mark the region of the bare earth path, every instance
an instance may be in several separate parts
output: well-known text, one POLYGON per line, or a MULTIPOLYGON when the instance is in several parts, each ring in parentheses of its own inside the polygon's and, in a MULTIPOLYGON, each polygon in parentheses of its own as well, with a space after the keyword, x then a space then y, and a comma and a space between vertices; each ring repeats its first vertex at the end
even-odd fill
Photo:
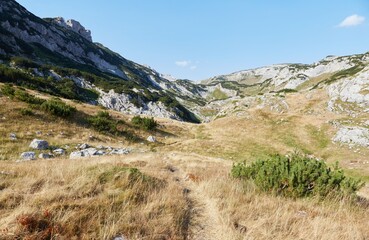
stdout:
POLYGON ((169 166, 169 169, 173 176, 173 178, 183 190, 184 197, 188 199, 189 207, 191 212, 188 224, 188 235, 187 239, 200 240, 214 240, 229 239, 232 233, 232 229, 220 212, 215 199, 210 198, 204 190, 208 181, 213 180, 220 175, 225 174, 224 169, 230 169, 231 163, 223 159, 207 157, 195 154, 172 153, 165 157, 165 163, 169 166))

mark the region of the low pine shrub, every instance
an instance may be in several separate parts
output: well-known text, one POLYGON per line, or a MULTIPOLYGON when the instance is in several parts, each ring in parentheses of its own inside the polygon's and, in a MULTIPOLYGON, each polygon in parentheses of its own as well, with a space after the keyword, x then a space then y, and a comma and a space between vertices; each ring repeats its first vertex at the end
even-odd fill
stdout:
POLYGON ((23 102, 30 103, 28 104, 35 105, 39 105, 45 102, 45 100, 41 99, 30 94, 23 90, 17 89, 16 91, 15 89, 14 97, 19 100, 23 102))
POLYGON ((55 98, 49 100, 44 102, 41 106, 41 109, 53 115, 60 117, 68 117, 73 114, 76 110, 75 108, 65 103, 59 99, 55 98))
POLYGON ((9 84, 6 84, 1 87, 1 91, 4 96, 13 97, 15 92, 15 90, 13 86, 9 84))
POLYGON ((145 130, 155 130, 158 125, 154 118, 142 117, 138 116, 134 116, 131 121, 132 124, 137 127, 141 128, 145 130))
POLYGON ((97 131, 104 133, 117 134, 118 132, 117 125, 117 121, 114 120, 107 111, 100 111, 94 116, 89 118, 88 120, 91 126, 97 131))
POLYGON ((344 172, 337 165, 333 168, 328 167, 324 161, 312 159, 307 156, 299 154, 293 154, 290 156, 283 156, 279 155, 271 156, 269 159, 256 161, 250 165, 244 163, 240 163, 233 166, 231 173, 233 177, 248 180, 252 180, 261 191, 274 193, 274 194, 291 197, 326 196, 348 196, 353 194, 364 185, 361 181, 345 176, 344 172))

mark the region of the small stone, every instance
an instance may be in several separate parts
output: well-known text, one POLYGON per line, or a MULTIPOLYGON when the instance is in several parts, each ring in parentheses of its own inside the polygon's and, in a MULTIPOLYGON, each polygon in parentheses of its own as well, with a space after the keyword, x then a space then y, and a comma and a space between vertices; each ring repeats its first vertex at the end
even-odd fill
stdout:
POLYGON ((27 161, 34 160, 36 159, 36 155, 35 152, 23 152, 20 157, 22 161, 27 161))
POLYGON ((65 150, 60 148, 58 149, 56 149, 52 152, 56 155, 64 155, 65 154, 65 150))
POLYGON ((78 148, 82 150, 89 148, 90 148, 90 145, 86 144, 88 143, 84 143, 78 146, 78 148))
POLYGON ((10 140, 14 141, 17 140, 17 137, 15 133, 11 133, 10 136, 10 140))
POLYGON ((90 157, 99 155, 102 152, 98 153, 98 150, 94 148, 89 148, 87 149, 86 149, 79 151, 72 152, 70 155, 70 159, 73 159, 85 157, 90 157))
POLYGON ((70 155, 70 159, 75 159, 84 157, 84 153, 81 151, 75 151, 77 152, 72 152, 70 155))
POLYGON ((42 135, 42 132, 40 131, 36 131, 36 135, 42 135))
POLYGON ((127 238, 123 236, 117 236, 112 239, 114 240, 127 240, 127 238))
POLYGON ((149 142, 155 143, 156 142, 156 138, 153 136, 149 136, 147 139, 148 143, 149 142))
POLYGON ((44 140, 34 139, 31 143, 29 147, 34 149, 43 150, 47 149, 49 146, 48 142, 44 140))
POLYGON ((129 154, 130 150, 128 149, 114 149, 109 153, 112 155, 122 155, 129 154))
POLYGON ((102 150, 99 150, 93 155, 97 156, 101 156, 106 155, 106 152, 102 150))

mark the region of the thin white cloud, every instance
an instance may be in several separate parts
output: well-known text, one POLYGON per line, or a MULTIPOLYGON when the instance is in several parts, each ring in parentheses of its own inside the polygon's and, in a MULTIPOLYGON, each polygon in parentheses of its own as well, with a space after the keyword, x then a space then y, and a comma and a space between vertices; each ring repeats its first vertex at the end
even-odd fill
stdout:
POLYGON ((349 16, 344 19, 338 26, 339 27, 350 27, 357 26, 365 22, 365 17, 355 14, 350 16, 349 16))
POLYGON ((197 68, 198 67, 194 65, 189 68, 192 70, 196 70, 197 68))
POLYGON ((182 61, 176 61, 175 64, 180 67, 188 67, 191 63, 191 61, 184 60, 182 61))

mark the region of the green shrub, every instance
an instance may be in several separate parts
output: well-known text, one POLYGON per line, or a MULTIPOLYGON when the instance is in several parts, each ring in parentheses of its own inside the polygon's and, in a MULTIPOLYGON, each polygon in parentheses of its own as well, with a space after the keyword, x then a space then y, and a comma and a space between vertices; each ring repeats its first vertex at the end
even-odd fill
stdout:
POLYGON ((73 114, 76 110, 75 108, 65 103, 59 99, 55 98, 52 99, 47 101, 45 101, 41 106, 42 110, 43 110, 56 116, 63 117, 67 117, 73 114))
POLYGON ((1 91, 3 95, 11 97, 14 96, 15 90, 13 86, 9 84, 6 84, 1 87, 1 91))
POLYGON ((135 126, 139 127, 146 130, 152 130, 156 129, 157 125, 158 125, 154 118, 150 118, 137 116, 134 116, 131 121, 131 123, 135 126))
POLYGON ((30 104, 37 105, 41 104, 45 102, 45 100, 41 99, 30 94, 23 90, 17 89, 16 91, 15 89, 14 96, 15 98, 23 102, 29 103, 30 104))
POLYGON ((252 180, 259 189, 266 192, 271 192, 280 195, 290 197, 327 196, 341 196, 354 194, 363 184, 360 180, 356 180, 349 177, 345 176, 343 170, 339 168, 337 164, 333 169, 328 167, 324 161, 319 161, 300 154, 293 154, 290 156, 285 156, 275 155, 266 160, 260 160, 248 165, 241 163, 234 165, 232 169, 232 177, 248 180, 252 180))
POLYGON ((88 120, 92 127, 96 130, 100 132, 113 134, 117 134, 118 132, 117 126, 117 122, 113 120, 113 119, 107 111, 101 111, 97 113, 96 116, 90 117, 88 120))

